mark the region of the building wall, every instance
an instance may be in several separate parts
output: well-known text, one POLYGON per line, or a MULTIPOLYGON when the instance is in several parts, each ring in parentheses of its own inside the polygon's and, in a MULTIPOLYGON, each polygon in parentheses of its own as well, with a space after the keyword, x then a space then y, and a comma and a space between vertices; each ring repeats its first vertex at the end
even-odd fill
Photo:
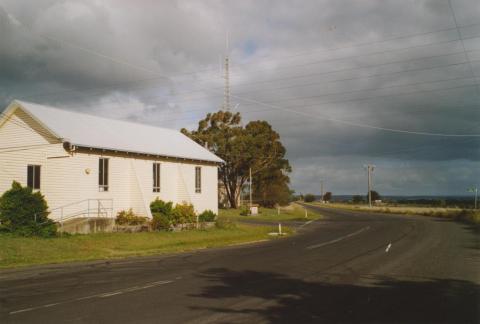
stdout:
POLYGON ((102 206, 107 209, 113 204, 113 216, 119 211, 131 208, 138 214, 149 216, 149 204, 156 198, 177 203, 187 202, 193 204, 198 213, 208 209, 218 213, 217 165, 205 163, 198 164, 171 159, 162 159, 122 153, 104 152, 83 149, 69 153, 63 148, 63 144, 47 136, 40 135, 36 128, 35 122, 31 120, 23 120, 25 125, 9 121, 0 127, 0 194, 9 189, 14 179, 23 185, 27 184, 27 164, 41 164, 41 191, 45 196, 52 212, 51 218, 60 218, 61 210, 56 208, 69 204, 73 205, 63 208, 63 217, 88 210, 95 211, 98 206, 92 201, 88 202, 87 199, 102 199, 102 206), (98 185, 99 157, 109 158, 109 190, 101 193, 98 185), (161 192, 153 192, 153 162, 161 163, 161 192), (195 166, 202 166, 202 193, 195 193, 195 166))

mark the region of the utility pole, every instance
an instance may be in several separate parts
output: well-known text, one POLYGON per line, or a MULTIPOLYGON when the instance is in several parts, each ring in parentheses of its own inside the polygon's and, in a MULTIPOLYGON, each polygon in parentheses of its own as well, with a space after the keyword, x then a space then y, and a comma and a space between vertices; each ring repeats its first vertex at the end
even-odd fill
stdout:
POLYGON ((372 207, 371 194, 372 187, 371 174, 373 171, 375 167, 374 165, 368 164, 363 167, 367 169, 368 177, 368 199, 370 209, 372 207))
POLYGON ((321 201, 323 204, 324 198, 324 180, 320 180, 321 186, 321 201))
POLYGON ((478 193, 478 187, 474 187, 470 188, 466 191, 474 193, 474 207, 475 211, 477 209, 478 193))
POLYGON ((250 167, 249 169, 249 179, 250 177, 249 184, 249 195, 250 205, 250 209, 252 206, 252 172, 250 167))

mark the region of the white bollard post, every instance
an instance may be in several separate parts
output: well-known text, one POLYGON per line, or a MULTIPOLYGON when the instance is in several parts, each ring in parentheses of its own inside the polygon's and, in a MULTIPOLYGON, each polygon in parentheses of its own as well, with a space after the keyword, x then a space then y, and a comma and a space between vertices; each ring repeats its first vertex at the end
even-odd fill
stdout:
POLYGON ((282 235, 282 227, 280 222, 278 225, 279 235, 282 235))
POLYGON ((308 212, 306 208, 305 209, 305 218, 308 218, 308 212))

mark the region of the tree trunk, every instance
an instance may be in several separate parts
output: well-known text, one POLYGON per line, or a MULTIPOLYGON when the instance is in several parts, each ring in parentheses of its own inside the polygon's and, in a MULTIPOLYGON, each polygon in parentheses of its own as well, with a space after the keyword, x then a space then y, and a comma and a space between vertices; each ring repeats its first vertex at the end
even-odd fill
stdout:
POLYGON ((230 189, 228 193, 228 198, 230 205, 231 208, 237 208, 236 191, 234 187, 232 191, 232 189, 230 186, 230 189))

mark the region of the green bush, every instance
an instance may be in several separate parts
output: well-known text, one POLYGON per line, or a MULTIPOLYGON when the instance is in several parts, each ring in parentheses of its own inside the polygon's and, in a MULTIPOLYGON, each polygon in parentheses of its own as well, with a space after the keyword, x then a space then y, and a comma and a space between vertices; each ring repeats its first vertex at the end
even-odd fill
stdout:
POLYGON ((201 213, 198 217, 199 218, 199 222, 211 222, 215 221, 216 217, 216 215, 213 211, 209 210, 205 210, 205 211, 201 213))
POLYGON ((48 237, 55 236, 57 231, 56 225, 52 220, 48 219, 48 206, 43 195, 39 192, 33 192, 31 188, 27 187, 22 187, 20 183, 14 181, 11 188, 0 197, 0 231, 13 233, 24 236, 35 236, 48 237))
POLYGON ((171 220, 169 216, 161 213, 153 213, 152 215, 151 226, 153 230, 171 230, 171 226, 172 224, 171 220))
POLYGON ((315 201, 315 196, 312 194, 306 194, 304 198, 304 201, 307 202, 311 202, 315 201))
POLYGON ((146 223, 147 222, 147 218, 145 217, 139 216, 135 214, 132 210, 132 209, 127 210, 129 211, 122 211, 118 212, 116 217, 115 222, 118 225, 141 225, 146 223))
POLYGON ((172 207, 173 203, 171 202, 165 202, 157 198, 152 202, 151 201, 150 207, 152 214, 155 213, 160 213, 167 216, 170 216, 172 212, 172 207))
POLYGON ((193 205, 185 202, 181 203, 183 204, 178 204, 173 208, 172 213, 172 217, 173 225, 191 223, 195 223, 196 221, 196 216, 193 205))
POLYGON ((250 215, 250 210, 248 206, 244 205, 242 207, 241 205, 240 214, 242 216, 246 216, 250 215))

